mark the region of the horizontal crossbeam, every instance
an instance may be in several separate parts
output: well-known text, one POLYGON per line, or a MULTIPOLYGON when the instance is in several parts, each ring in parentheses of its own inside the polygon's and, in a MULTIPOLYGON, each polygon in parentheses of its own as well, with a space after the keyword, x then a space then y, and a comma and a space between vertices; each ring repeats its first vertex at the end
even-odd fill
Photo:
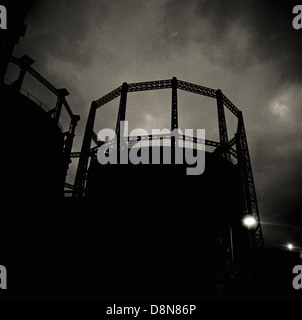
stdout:
POLYGON ((179 80, 177 82, 177 88, 182 90, 198 94, 214 98, 216 98, 216 90, 198 85, 183 81, 179 80))
POLYGON ((171 88, 171 80, 170 79, 168 80, 151 81, 147 82, 134 83, 128 84, 128 92, 137 92, 142 91, 155 90, 171 88))

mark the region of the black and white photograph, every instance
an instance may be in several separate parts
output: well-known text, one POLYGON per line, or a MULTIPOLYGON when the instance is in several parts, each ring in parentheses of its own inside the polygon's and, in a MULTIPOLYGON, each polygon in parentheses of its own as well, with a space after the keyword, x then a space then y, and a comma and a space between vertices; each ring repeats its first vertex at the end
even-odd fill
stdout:
POLYGON ((160 317, 202 318, 201 304, 211 303, 212 307, 237 301, 302 301, 302 0, 288 0, 0 0, 1 156, 0 285, 0 300, 38 301, 59 300, 101 301, 103 308, 98 317, 116 319, 128 316, 149 319, 160 317))

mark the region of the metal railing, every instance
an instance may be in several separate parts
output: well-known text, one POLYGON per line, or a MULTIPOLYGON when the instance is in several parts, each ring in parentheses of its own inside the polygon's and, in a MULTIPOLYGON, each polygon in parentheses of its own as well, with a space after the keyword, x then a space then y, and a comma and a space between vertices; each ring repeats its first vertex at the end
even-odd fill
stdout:
MULTIPOLYGON (((50 112, 52 109, 50 108, 45 104, 37 98, 31 93, 23 88, 21 88, 20 91, 20 93, 31 100, 32 101, 42 109, 46 112, 50 112)), ((7 86, 12 86, 13 82, 11 80, 7 79, 5 79, 4 82, 7 86)), ((58 125, 60 128, 63 133, 64 131, 62 126, 59 122, 58 125)))

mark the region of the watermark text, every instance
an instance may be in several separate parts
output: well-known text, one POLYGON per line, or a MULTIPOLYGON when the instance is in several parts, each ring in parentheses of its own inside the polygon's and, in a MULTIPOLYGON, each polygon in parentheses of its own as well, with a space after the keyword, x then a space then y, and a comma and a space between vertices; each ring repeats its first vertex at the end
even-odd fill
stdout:
POLYGON ((297 274, 296 275, 293 280, 292 284, 294 289, 298 290, 301 289, 302 289, 302 265, 295 265, 293 269, 293 274, 297 274))
POLYGON ((0 6, 0 28, 3 29, 7 29, 7 11, 5 6, 1 5, 0 6))
POLYGON ((7 271, 5 267, 1 265, 0 266, 0 289, 7 289, 7 271))
POLYGON ((293 27, 293 28, 297 30, 302 29, 302 5, 296 5, 293 9, 292 13, 296 15, 293 19, 292 23, 293 27))
POLYGON ((110 164, 126 164, 130 163, 135 165, 140 164, 187 164, 186 171, 187 175, 199 175, 203 173, 205 168, 205 129, 197 129, 197 135, 195 140, 197 147, 194 151, 193 143, 193 129, 186 129, 184 136, 179 128, 172 131, 165 129, 152 129, 151 141, 143 139, 149 137, 148 132, 143 129, 133 129, 129 136, 128 131, 128 121, 122 121, 120 124, 120 133, 118 137, 113 129, 102 129, 98 134, 98 140, 107 142, 100 146, 97 155, 98 162, 103 165, 110 164), (130 148, 124 137, 135 137, 136 141, 130 148), (158 148, 161 146, 165 146, 170 148, 158 148), (143 142, 147 142, 147 147, 143 144, 143 142), (151 146, 151 155, 149 154, 150 150, 151 146))

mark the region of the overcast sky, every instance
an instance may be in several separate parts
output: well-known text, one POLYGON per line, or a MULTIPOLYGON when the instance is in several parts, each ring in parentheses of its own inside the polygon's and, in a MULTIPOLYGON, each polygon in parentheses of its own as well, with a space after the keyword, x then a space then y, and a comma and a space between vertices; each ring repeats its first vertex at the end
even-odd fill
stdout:
MULTIPOLYGON (((77 130, 74 151, 80 150, 84 128, 91 101, 96 100, 125 82, 136 82, 152 80, 170 79, 174 76, 182 80, 221 90, 243 112, 246 128, 265 240, 266 244, 284 245, 289 241, 302 248, 302 241, 298 239, 301 230, 302 202, 302 89, 302 30, 294 30, 292 26, 292 9, 300 1, 230 0, 61 0, 44 1, 35 1, 26 19, 27 29, 26 35, 15 49, 14 55, 19 57, 26 53, 36 61, 33 67, 58 88, 66 87, 71 94, 67 99, 75 114, 80 114, 81 122, 77 130)), ((127 115, 130 128, 141 127, 146 129, 170 127, 170 108, 171 92, 154 91, 146 94, 129 95, 127 115)), ((216 105, 214 100, 179 91, 179 120, 181 128, 205 128, 207 139, 218 139, 216 105)), ((118 104, 118 99, 98 112, 95 131, 114 125, 118 104)), ((229 138, 233 137, 235 125, 230 113, 226 115, 230 125, 229 138)), ((30 91, 35 91, 28 80, 23 86, 30 91)), ((73 182, 72 171, 68 179, 73 182)))

